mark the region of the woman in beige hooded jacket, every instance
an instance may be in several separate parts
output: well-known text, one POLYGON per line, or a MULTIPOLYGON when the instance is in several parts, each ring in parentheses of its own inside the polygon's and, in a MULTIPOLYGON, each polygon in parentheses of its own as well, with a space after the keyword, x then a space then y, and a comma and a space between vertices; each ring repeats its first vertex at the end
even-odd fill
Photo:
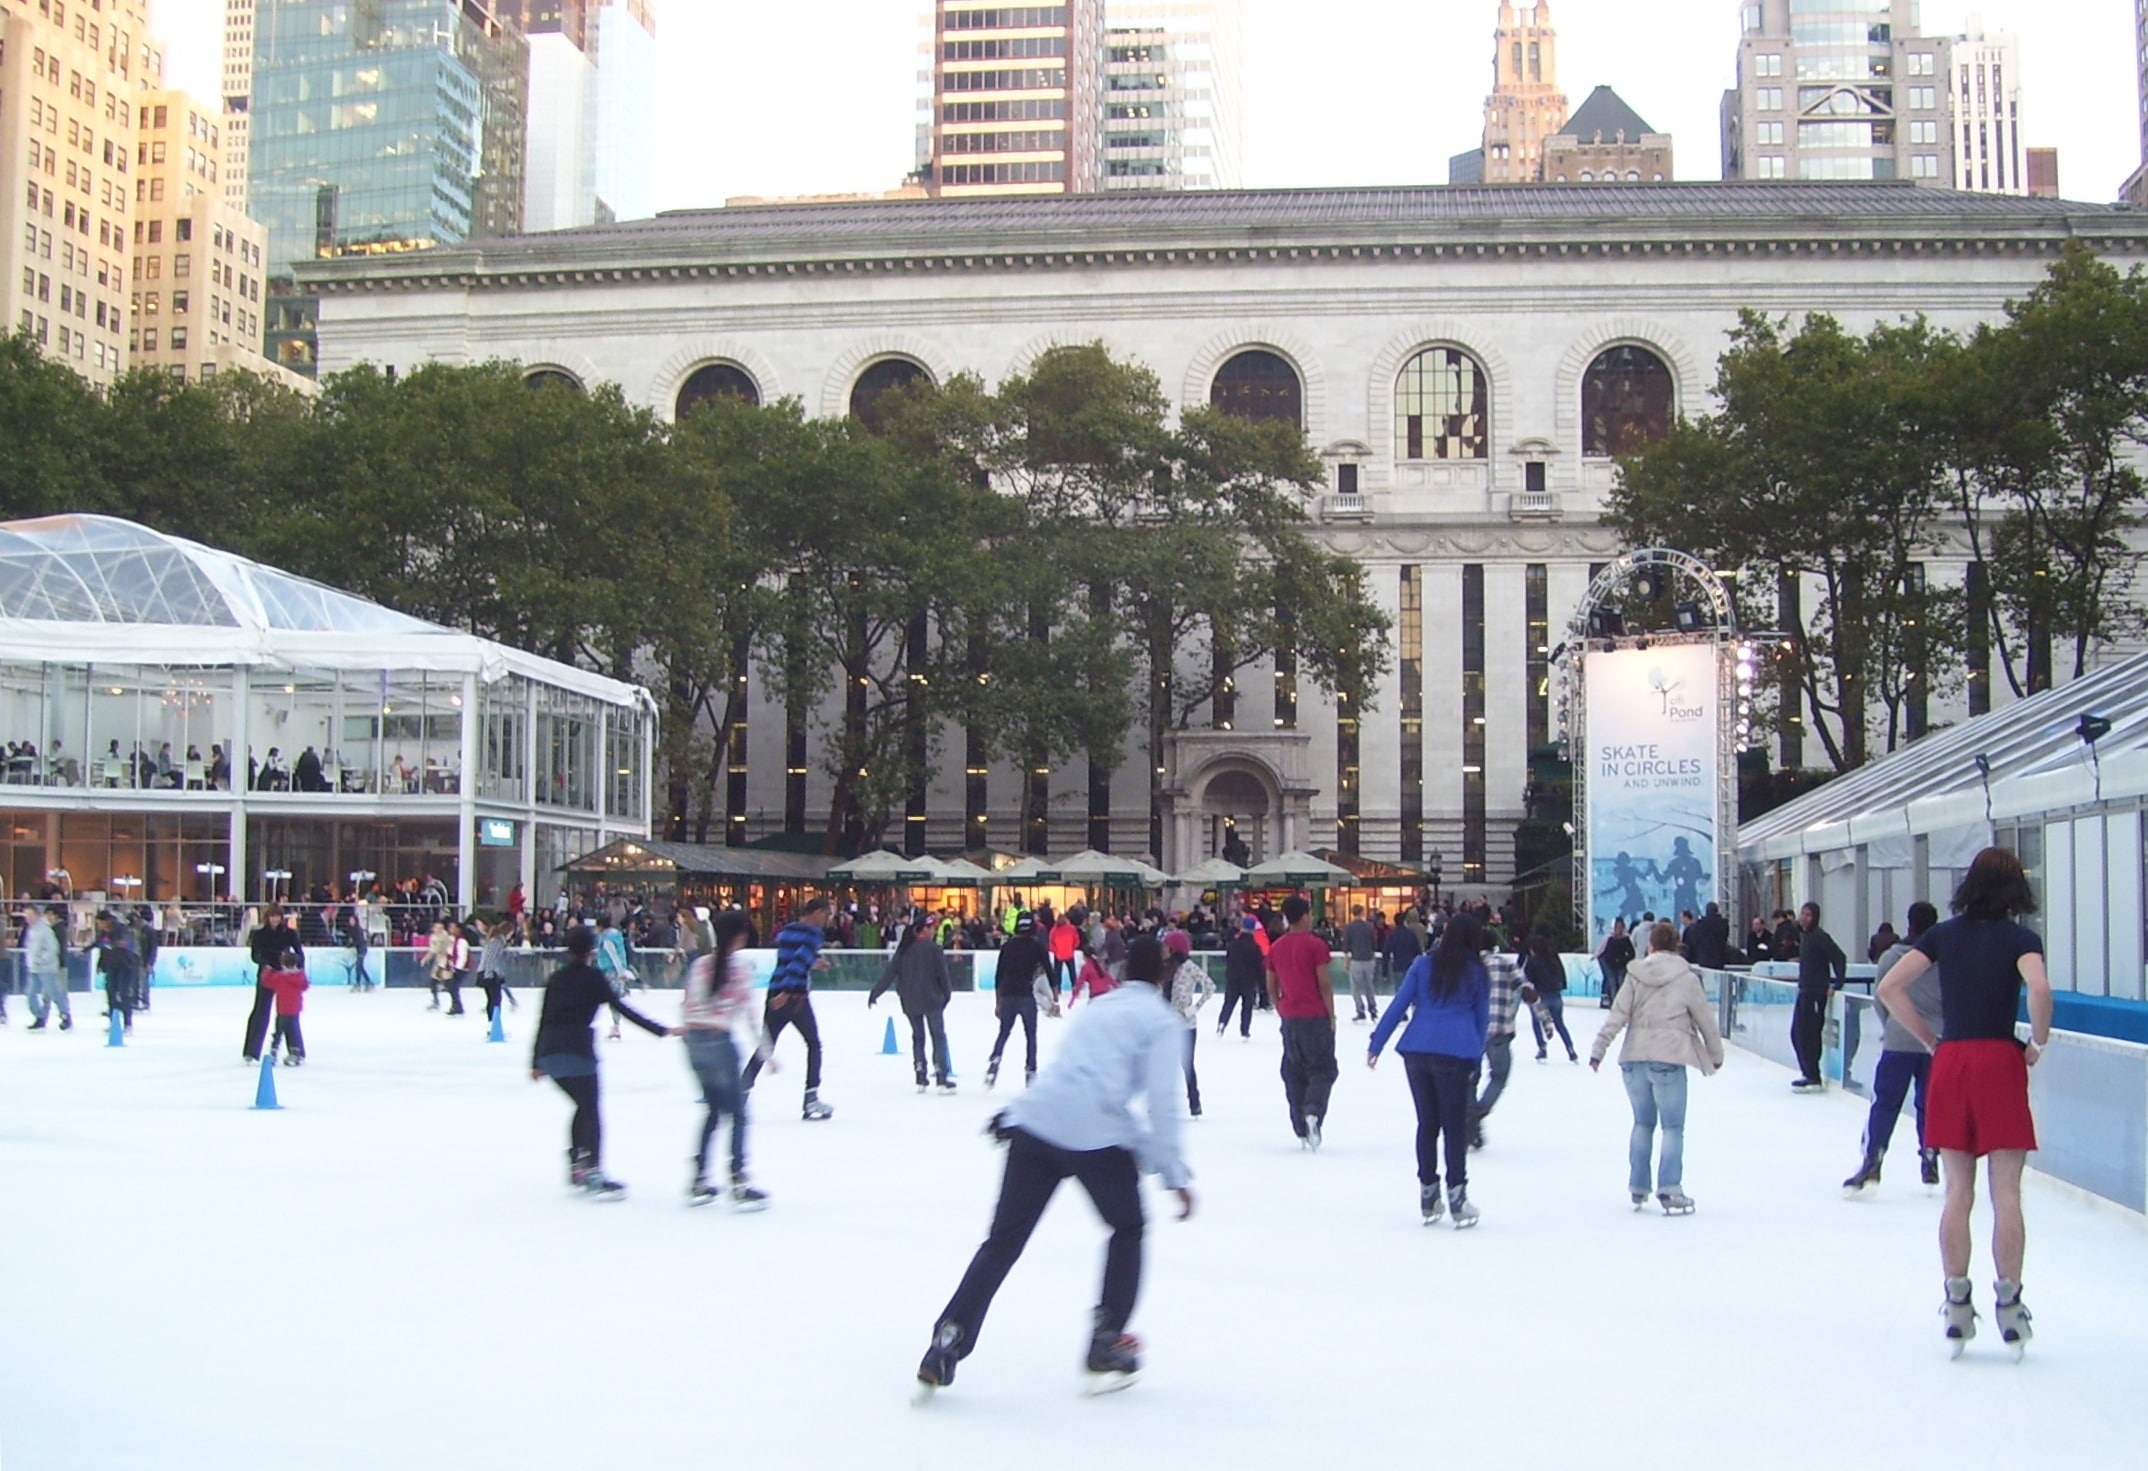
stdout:
POLYGON ((1627 1035, 1619 1059, 1634 1119, 1629 1145, 1629 1190, 1636 1210, 1643 1208, 1651 1191, 1650 1162, 1655 1133, 1661 1126, 1661 1153, 1655 1177, 1656 1196, 1666 1215, 1691 1214, 1695 1204, 1682 1190, 1682 1161, 1688 1066, 1710 1075, 1724 1064, 1724 1046, 1716 1020, 1694 969, 1678 954, 1679 934, 1669 923, 1658 923, 1649 934, 1649 954, 1631 965, 1614 1004, 1591 1049, 1590 1069, 1598 1069, 1612 1042, 1623 1029, 1627 1035))

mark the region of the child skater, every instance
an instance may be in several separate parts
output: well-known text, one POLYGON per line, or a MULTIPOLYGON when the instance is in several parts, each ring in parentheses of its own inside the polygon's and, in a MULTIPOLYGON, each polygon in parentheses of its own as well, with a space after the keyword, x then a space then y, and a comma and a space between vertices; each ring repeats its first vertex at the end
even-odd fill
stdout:
POLYGON ((604 1175, 601 1169, 602 1127, 599 1106, 599 1081, 593 1022, 598 1011, 608 1006, 618 1015, 658 1037, 678 1034, 635 1010, 614 992, 612 983, 592 963, 597 937, 587 925, 576 925, 567 932, 568 962, 547 980, 529 1075, 534 1082, 549 1075, 576 1106, 570 1125, 569 1184, 598 1200, 621 1200, 625 1194, 625 1184, 604 1175))
POLYGON ((284 1066, 299 1066, 305 1061, 305 1048, 300 1022, 304 994, 309 985, 300 952, 287 949, 280 956, 275 967, 261 972, 260 980, 274 995, 274 1029, 270 1046, 272 1054, 279 1041, 284 1051, 284 1066))
POLYGON ((731 1116, 730 1165, 730 1200, 739 1212, 765 1209, 769 1197, 749 1183, 746 1165, 747 1109, 741 1082, 742 1050, 773 1072, 779 1070, 758 1030, 749 968, 739 954, 751 930, 745 913, 732 909, 717 916, 714 923, 716 953, 698 956, 687 972, 682 1020, 689 1063, 701 1087, 707 1110, 698 1145, 687 1203, 698 1206, 718 1200, 724 1194, 708 1179, 710 1148, 724 1115, 731 1116))

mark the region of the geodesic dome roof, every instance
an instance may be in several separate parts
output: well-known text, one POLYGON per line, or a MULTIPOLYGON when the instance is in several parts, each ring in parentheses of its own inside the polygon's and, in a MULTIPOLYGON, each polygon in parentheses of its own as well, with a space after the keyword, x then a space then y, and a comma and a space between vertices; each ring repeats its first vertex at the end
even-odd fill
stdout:
POLYGON ((489 682, 513 673, 622 705, 649 704, 645 690, 404 614, 326 585, 119 518, 71 514, 0 523, 0 646, 12 658, 58 663, 121 662, 385 671, 413 670, 470 672, 489 682))
POLYGON ((93 515, 66 515, 0 524, 0 617, 46 622, 243 628, 259 631, 370 633, 439 632, 439 627, 282 571, 120 519, 93 515))

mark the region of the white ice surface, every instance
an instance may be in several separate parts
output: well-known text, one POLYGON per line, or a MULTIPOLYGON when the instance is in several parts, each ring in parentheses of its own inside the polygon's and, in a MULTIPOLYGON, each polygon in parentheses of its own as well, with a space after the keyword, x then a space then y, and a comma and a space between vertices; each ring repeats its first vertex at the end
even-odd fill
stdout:
MULTIPOLYGON (((1283 1119, 1273 1021, 1199 1045, 1208 1118, 1189 1127, 1201 1209, 1189 1224, 1153 1219, 1136 1329, 1149 1344, 1144 1381, 1128 1394, 1081 1398, 1078 1366, 1104 1238, 1078 1191, 1061 1192, 954 1386, 921 1410, 909 1406, 915 1362, 989 1215, 1001 1155, 981 1138, 990 998, 959 996, 949 1016, 961 1094, 916 1097, 906 1059, 878 1055, 884 1017, 852 992, 819 998, 832 1123, 800 1122, 801 1052, 793 1036, 757 1092, 752 1164, 774 1207, 745 1217, 680 1201, 698 1115, 681 1044, 636 1032, 604 1048, 607 1166, 633 1188, 625 1204, 594 1205, 562 1186, 566 1101, 526 1072, 536 996, 525 996, 504 1047, 483 1043, 483 1020, 427 1014, 422 993, 314 991, 304 1019, 313 1061, 277 1075, 283 1111, 250 1111, 257 1075, 237 1059, 246 992, 165 992, 124 1050, 106 1049, 94 998, 77 997, 77 1031, 28 1035, 19 998, 0 1040, 0 1464, 8 1471, 144 1468, 933 1468, 1583 1466, 2120 1467, 2140 1464, 2148 1345, 2148 1230, 2121 1212, 2032 1187, 2027 1291, 2040 1335, 2025 1365, 2010 1363, 1991 1328, 1983 1211, 1975 1276, 1985 1334, 1954 1364, 1940 1342, 1933 1200, 1915 1182, 1906 1128, 1877 1199, 1845 1203, 1837 1184, 1855 1165, 1862 1109, 1852 1098, 1793 1098, 1784 1071, 1744 1054, 1693 1088, 1685 1178, 1698 1215, 1633 1214, 1625 1196, 1626 1099, 1614 1075, 1521 1056, 1470 1183, 1484 1223, 1468 1234, 1418 1223, 1406 1083, 1394 1059, 1368 1076, 1362 1028, 1342 1023, 1343 1068, 1322 1153, 1301 1154, 1283 1119)), ((1599 1012, 1570 1012, 1583 1048, 1599 1012)))

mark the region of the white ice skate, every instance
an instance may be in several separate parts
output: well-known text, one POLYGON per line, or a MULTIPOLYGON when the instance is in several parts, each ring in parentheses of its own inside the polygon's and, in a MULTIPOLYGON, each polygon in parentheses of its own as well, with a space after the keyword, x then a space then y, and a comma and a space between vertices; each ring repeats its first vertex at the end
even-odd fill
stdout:
POLYGON ((1945 1322, 1945 1335, 1950 1347, 1950 1357, 1957 1359, 1961 1357, 1968 1344, 1976 1335, 1976 1315, 1971 1300, 1971 1284, 1966 1277, 1949 1277, 1945 1284, 1946 1299, 1941 1311, 1945 1322))
POLYGON ((2028 1343, 2033 1336, 2031 1315, 2021 1300, 2021 1285, 2017 1280, 2001 1279, 1994 1283, 1995 1301, 1995 1316, 2002 1338, 2017 1363, 2022 1361, 2028 1343))

